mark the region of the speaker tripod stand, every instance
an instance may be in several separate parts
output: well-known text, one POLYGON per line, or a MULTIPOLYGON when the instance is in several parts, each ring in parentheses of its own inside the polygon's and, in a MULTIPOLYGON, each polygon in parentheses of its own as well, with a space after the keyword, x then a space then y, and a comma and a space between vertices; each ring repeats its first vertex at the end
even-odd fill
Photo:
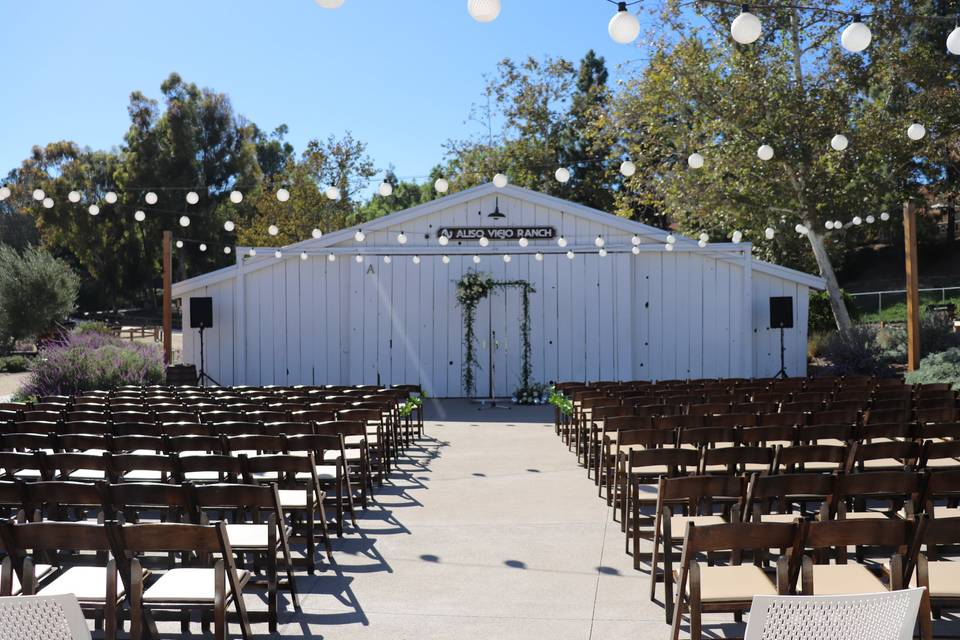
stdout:
POLYGON ((209 381, 214 386, 222 386, 214 379, 205 372, 205 361, 204 357, 205 353, 204 344, 204 332, 205 328, 202 324, 199 328, 200 350, 200 367, 197 380, 198 385, 202 387, 206 386, 205 381, 209 381))
POLYGON ((780 333, 780 369, 773 377, 774 379, 783 378, 787 378, 788 376, 785 365, 785 350, 784 327, 780 325, 779 329, 780 333))

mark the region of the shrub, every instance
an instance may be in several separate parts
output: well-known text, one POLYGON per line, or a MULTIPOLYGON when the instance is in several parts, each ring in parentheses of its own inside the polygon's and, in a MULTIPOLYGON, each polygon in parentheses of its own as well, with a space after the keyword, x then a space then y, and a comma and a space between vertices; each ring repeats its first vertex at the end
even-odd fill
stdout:
POLYGON ((960 390, 960 347, 955 347, 938 353, 934 353, 922 358, 919 368, 915 371, 907 373, 905 377, 906 381, 911 384, 950 383, 955 390, 960 390))
POLYGON ((97 333, 85 333, 71 332, 58 341, 49 343, 42 349, 31 369, 32 376, 18 395, 25 396, 70 395, 97 389, 109 389, 122 385, 158 384, 164 380, 164 368, 160 346, 122 341, 117 338, 97 333))
POLYGON ((79 279, 69 266, 43 249, 29 247, 19 254, 11 247, 0 244, 0 349, 8 349, 15 341, 28 338, 34 339, 48 334, 74 310, 79 286, 79 279))
POLYGON ((5 357, 0 357, 0 373, 17 373, 27 371, 29 364, 28 358, 21 356, 9 356, 5 357))
POLYGON ((821 357, 825 355, 827 347, 831 334, 828 330, 823 332, 817 332, 809 334, 807 354, 809 359, 821 357))
MULTIPOLYGON (((810 333, 822 333, 836 330, 837 324, 831 307, 827 290, 810 294, 808 316, 808 328, 810 333)), ((851 296, 847 292, 842 291, 842 299, 853 321, 858 318, 858 312, 851 296)))
MULTIPOLYGON (((955 347, 960 347, 960 334, 953 331, 952 320, 945 314, 927 314, 921 315, 920 330, 921 354, 932 354, 955 347)), ((907 328, 903 325, 892 325, 880 329, 878 333, 878 342, 881 348, 883 357, 889 362, 906 363, 907 357, 907 328)))
POLYGON ((113 331, 111 329, 106 323, 95 321, 83 321, 78 322, 74 330, 78 335, 91 334, 89 333, 104 335, 113 335, 113 331))
POLYGON ((894 372, 885 356, 878 340, 879 329, 868 325, 857 325, 852 328, 846 341, 836 331, 829 333, 822 346, 822 356, 831 362, 830 369, 832 375, 870 375, 889 378, 894 372))

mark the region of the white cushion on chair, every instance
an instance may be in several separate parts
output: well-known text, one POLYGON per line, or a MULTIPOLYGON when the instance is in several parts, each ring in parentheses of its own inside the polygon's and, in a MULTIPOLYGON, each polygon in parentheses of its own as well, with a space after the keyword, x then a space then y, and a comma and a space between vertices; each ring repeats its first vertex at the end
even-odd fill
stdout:
POLYGON ((123 475, 123 480, 130 482, 160 482, 163 475, 161 471, 145 469, 146 470, 135 470, 128 472, 123 475))
MULTIPOLYGON (((233 550, 259 549, 268 549, 269 524, 241 523, 227 523, 226 526, 228 539, 233 550)), ((276 537, 278 545, 280 541, 279 534, 276 537)), ((290 533, 289 526, 286 533, 290 533)))
MULTIPOLYGON (((337 477, 337 465, 319 465, 315 467, 318 479, 323 480, 335 480, 337 477)), ((295 476, 295 480, 307 480, 311 479, 309 472, 298 472, 295 476)))
POLYGON ((658 484, 640 484, 635 486, 638 491, 638 495, 632 495, 631 499, 644 503, 645 502, 656 503, 658 495, 658 484))
MULTIPOLYGON (((362 449, 346 449, 345 453, 347 461, 360 461, 362 457, 362 449)), ((335 462, 341 459, 340 452, 335 450, 329 450, 324 452, 323 462, 335 462)))
MULTIPOLYGON (((290 509, 305 509, 307 505, 307 489, 278 489, 281 508, 290 509)), ((317 502, 314 499, 314 504, 317 502)))
MULTIPOLYGON (((73 594, 81 601, 104 601, 106 597, 106 590, 107 572, 105 567, 87 566, 77 566, 70 568, 40 590, 37 594, 46 596, 50 595, 73 594)), ((122 580, 117 578, 117 592, 118 598, 122 598, 125 592, 122 580)))
MULTIPOLYGON (((165 573, 143 593, 143 602, 212 602, 215 598, 215 568, 190 568, 183 567, 170 570, 165 573)), ((229 596, 233 590, 229 579, 225 579, 225 593, 229 596)), ((241 581, 249 574, 246 570, 238 570, 238 575, 241 581)))
POLYGON ((378 442, 378 437, 376 433, 372 433, 365 436, 355 435, 345 436, 344 441, 346 446, 355 446, 362 445, 365 439, 368 445, 376 445, 378 442))

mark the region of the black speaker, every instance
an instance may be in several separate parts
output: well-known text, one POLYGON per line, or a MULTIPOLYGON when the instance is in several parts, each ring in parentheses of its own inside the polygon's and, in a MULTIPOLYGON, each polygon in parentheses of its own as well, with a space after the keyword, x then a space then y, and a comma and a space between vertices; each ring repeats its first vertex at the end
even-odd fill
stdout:
POLYGON ((786 329, 793 328, 793 298, 788 296, 782 297, 770 297, 769 302, 770 328, 774 329, 781 328, 786 329))
POLYGON ((211 297, 190 297, 190 328, 212 328, 213 324, 213 309, 211 297))

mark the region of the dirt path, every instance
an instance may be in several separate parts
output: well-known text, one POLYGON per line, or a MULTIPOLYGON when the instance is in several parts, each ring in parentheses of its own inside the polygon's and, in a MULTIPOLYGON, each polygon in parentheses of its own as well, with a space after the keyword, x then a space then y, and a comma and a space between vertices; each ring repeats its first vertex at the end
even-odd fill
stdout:
POLYGON ((8 401, 10 396, 16 392, 26 381, 30 373, 0 373, 0 401, 8 401))

